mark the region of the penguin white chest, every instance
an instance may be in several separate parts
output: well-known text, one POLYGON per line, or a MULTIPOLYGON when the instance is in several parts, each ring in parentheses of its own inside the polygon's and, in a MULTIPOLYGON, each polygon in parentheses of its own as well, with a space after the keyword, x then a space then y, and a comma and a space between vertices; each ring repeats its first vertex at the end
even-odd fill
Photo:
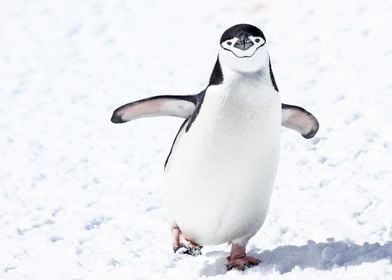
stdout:
POLYGON ((265 219, 278 164, 280 140, 281 105, 278 93, 269 86, 264 86, 259 83, 237 83, 229 86, 225 85, 209 87, 198 115, 187 132, 183 129, 173 148, 170 160, 165 173, 167 188, 167 201, 171 217, 180 227, 186 237, 201 245, 210 245, 228 242, 247 236, 251 237, 258 231, 265 219))

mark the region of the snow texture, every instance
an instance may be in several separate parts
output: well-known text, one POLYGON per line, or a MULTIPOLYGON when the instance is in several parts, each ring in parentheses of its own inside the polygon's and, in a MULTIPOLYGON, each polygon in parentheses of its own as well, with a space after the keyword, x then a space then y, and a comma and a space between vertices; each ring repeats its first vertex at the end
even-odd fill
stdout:
POLYGON ((387 0, 329 1, 290 0, 200 1, 131 1, 1 0, 0 17, 0 279, 358 279, 392 279, 392 126, 392 42, 390 28, 392 24, 392 2, 387 0), (111 112, 118 106, 133 100, 159 94, 191 94, 200 91, 206 84, 215 61, 220 34, 228 27, 241 21, 261 26, 266 36, 274 71, 283 102, 302 106, 318 117, 322 128, 314 139, 306 140, 296 133, 282 128, 281 162, 266 223, 248 245, 249 253, 264 260, 262 264, 246 271, 226 271, 225 265, 229 247, 225 245, 203 248, 203 255, 196 257, 173 254, 170 243, 170 225, 165 207, 162 176, 163 164, 181 120, 173 118, 144 119, 121 125, 110 124, 111 112))

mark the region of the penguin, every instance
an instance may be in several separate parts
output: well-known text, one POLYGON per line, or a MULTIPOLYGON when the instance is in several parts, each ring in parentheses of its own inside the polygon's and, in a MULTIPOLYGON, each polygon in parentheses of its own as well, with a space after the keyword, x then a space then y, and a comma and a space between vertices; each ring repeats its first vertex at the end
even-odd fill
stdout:
POLYGON ((206 88, 197 94, 191 95, 167 95, 155 96, 125 104, 114 111, 111 119, 112 123, 122 123, 144 117, 169 116, 183 118, 184 120, 175 138, 165 163, 164 174, 168 208, 171 221, 173 251, 194 255, 200 254, 202 246, 226 243, 232 244, 230 254, 227 258, 227 269, 237 268, 241 270, 259 264, 260 260, 246 254, 246 244, 259 231, 265 220, 278 167, 280 144, 281 125, 297 131, 306 139, 312 138, 320 128, 317 119, 302 107, 281 103, 279 92, 274 76, 264 34, 258 27, 248 24, 237 24, 227 29, 221 36, 218 56, 206 88))

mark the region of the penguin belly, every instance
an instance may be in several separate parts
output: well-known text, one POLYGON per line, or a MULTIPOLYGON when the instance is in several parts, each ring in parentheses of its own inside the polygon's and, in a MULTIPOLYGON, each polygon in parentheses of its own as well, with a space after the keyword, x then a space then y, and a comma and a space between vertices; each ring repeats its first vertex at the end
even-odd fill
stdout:
POLYGON ((165 174, 167 193, 167 202, 171 218, 180 228, 186 238, 200 245, 215 245, 255 235, 262 225, 265 219, 278 166, 280 142, 281 105, 277 91, 266 89, 251 90, 254 94, 249 93, 245 96, 229 93, 215 87, 207 93, 198 115, 188 131, 181 131, 173 149, 165 174))

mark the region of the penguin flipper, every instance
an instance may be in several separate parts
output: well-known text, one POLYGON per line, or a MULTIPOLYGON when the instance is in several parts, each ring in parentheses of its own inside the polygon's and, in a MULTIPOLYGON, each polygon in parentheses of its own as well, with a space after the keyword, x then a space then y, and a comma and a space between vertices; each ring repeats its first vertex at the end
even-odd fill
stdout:
POLYGON ((293 129, 299 132, 304 138, 309 139, 313 137, 317 132, 319 128, 319 124, 316 118, 310 113, 303 108, 294 105, 282 104, 282 125, 288 128, 293 129))
POLYGON ((136 119, 145 117, 166 116, 172 116, 176 117, 187 118, 192 115, 196 107, 198 100, 197 95, 178 95, 180 96, 172 95, 161 95, 135 101, 121 106, 114 111, 111 120, 114 123, 122 123, 136 119))

